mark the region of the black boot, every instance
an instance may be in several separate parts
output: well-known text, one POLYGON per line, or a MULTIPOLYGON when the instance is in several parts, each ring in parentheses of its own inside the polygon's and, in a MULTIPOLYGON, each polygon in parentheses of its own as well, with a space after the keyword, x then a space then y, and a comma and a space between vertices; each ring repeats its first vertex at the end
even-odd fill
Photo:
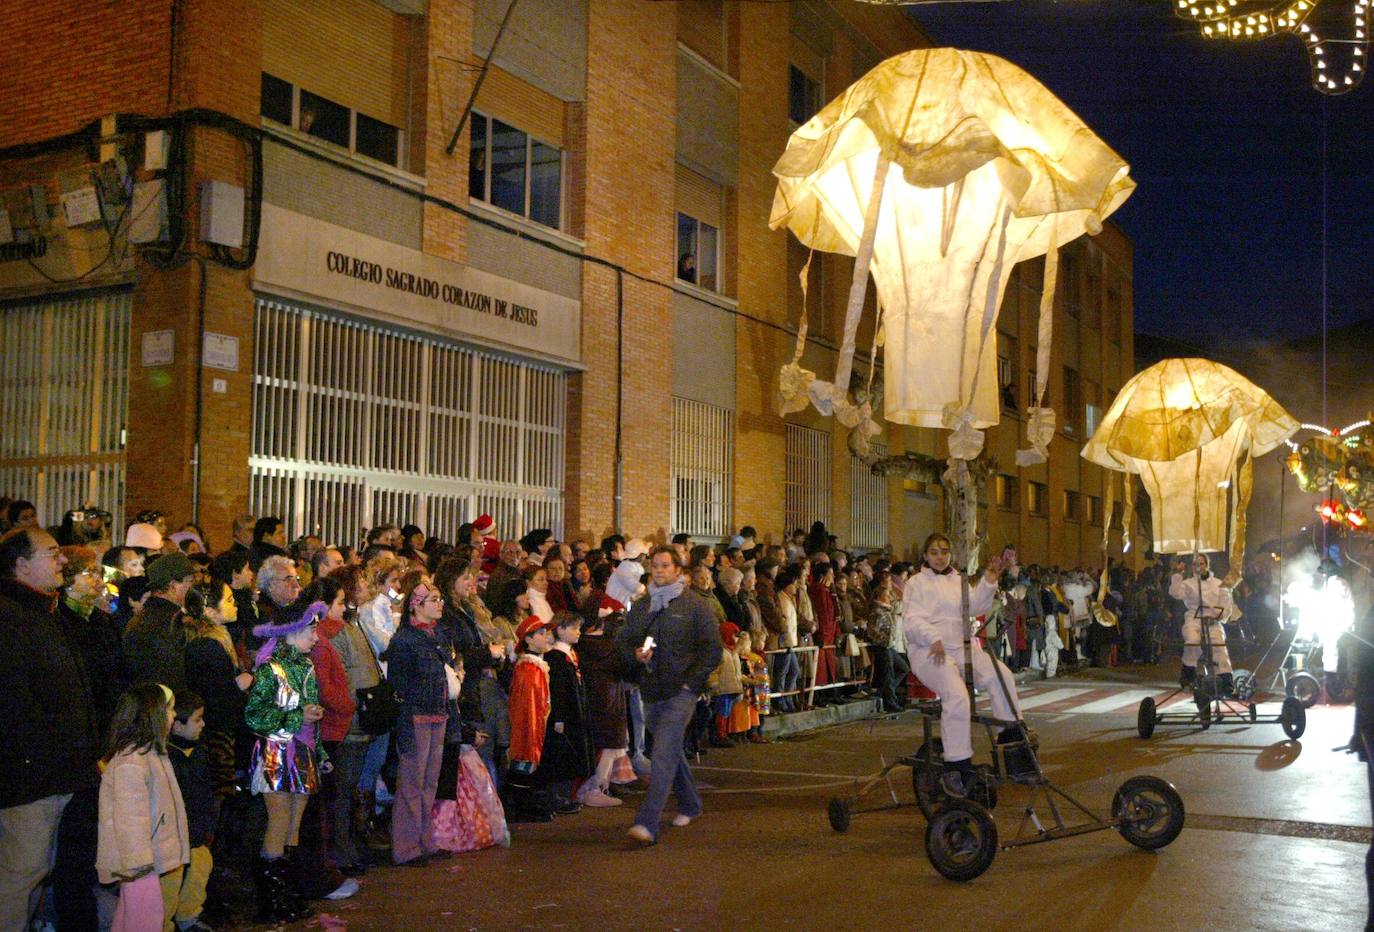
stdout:
POLYGON ((1195 681, 1197 668, 1185 665, 1181 667, 1180 680, 1180 687, 1186 689, 1192 687, 1195 681))
POLYGON ((1229 672, 1225 672, 1218 675, 1220 695, 1224 697, 1234 697, 1233 678, 1233 674, 1229 672))
POLYGON ((255 876, 258 898, 258 921, 266 923, 293 922, 310 915, 310 909, 303 904, 298 908, 293 902, 290 894, 288 878, 289 866, 285 858, 268 859, 259 857, 255 865, 255 876))
POLYGON ((288 905, 295 913, 293 921, 313 915, 313 910, 307 903, 307 897, 301 871, 298 846, 285 846, 284 857, 277 862, 282 864, 283 877, 286 885, 286 898, 288 905))

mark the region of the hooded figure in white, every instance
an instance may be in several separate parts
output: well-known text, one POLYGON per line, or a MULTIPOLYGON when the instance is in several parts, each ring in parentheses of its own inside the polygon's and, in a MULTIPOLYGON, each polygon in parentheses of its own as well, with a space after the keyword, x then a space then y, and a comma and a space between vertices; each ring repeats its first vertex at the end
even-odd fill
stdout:
MULTIPOLYGON (((970 730, 970 698, 963 679, 964 620, 961 614, 961 576, 951 564, 951 549, 947 537, 933 533, 924 543, 925 566, 905 583, 902 601, 902 622, 912 669, 922 683, 938 694, 942 702, 941 734, 946 772, 942 778, 947 792, 965 796, 973 754, 970 730)), ((986 654, 975 639, 971 643, 974 683, 991 696, 994 716, 1007 722, 1021 719, 1012 674, 1003 664, 986 654), (997 683, 999 673, 1005 689, 997 683)), ((990 611, 1002 566, 1000 557, 993 560, 970 594, 968 614, 973 617, 990 611)))
POLYGON ((1184 646, 1182 660, 1181 682, 1185 687, 1193 683, 1197 664, 1202 654, 1202 639, 1203 621, 1207 620, 1207 632, 1211 644, 1212 658, 1224 693, 1230 691, 1232 668, 1227 648, 1224 624, 1234 611, 1231 592, 1217 577, 1209 572, 1208 558, 1200 553, 1193 557, 1192 573, 1187 578, 1180 573, 1173 574, 1169 589, 1169 596, 1184 602, 1186 610, 1182 631, 1184 646))

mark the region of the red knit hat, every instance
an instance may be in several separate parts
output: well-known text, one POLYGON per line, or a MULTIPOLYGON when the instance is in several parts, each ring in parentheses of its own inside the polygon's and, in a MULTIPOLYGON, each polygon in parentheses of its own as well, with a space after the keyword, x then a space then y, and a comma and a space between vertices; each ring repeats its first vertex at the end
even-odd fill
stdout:
POLYGON ((484 513, 477 518, 473 525, 474 530, 483 535, 487 535, 494 529, 495 525, 493 518, 488 514, 484 513))

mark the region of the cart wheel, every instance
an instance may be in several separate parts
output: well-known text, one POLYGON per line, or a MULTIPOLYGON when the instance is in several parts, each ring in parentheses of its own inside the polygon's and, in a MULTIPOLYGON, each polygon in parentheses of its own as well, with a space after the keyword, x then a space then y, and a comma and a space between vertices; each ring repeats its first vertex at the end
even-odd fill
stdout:
POLYGON ((1354 699, 1354 691, 1347 676, 1331 673, 1325 675, 1325 688, 1328 701, 1335 703, 1348 703, 1354 699))
POLYGON ((836 833, 844 833, 848 831, 852 818, 852 802, 848 799, 840 797, 832 797, 828 805, 828 816, 831 827, 836 833))
POLYGON ((1256 722, 1258 714, 1256 704, 1251 701, 1248 705, 1249 718, 1252 723, 1256 722))
POLYGON ((943 758, 942 743, 939 738, 934 738, 927 744, 923 744, 916 754, 919 764, 912 768, 913 789, 917 803, 924 816, 929 820, 937 809, 948 797, 940 786, 939 777, 943 758))
POLYGON ((1119 821, 1118 830, 1127 841, 1140 848, 1150 850, 1162 848, 1174 840, 1183 828, 1185 817, 1183 801, 1172 785, 1163 779, 1148 775, 1129 778, 1117 791, 1113 799, 1112 818, 1119 821))
POLYGON ((1146 697, 1141 700, 1138 708, 1137 725, 1138 734, 1143 739, 1150 739, 1157 725, 1155 700, 1151 697, 1146 697))
POLYGON ((926 853, 933 867, 947 879, 964 882, 980 876, 991 864, 997 851, 997 831, 995 822, 983 807, 967 800, 951 799, 937 810, 928 823, 925 836, 926 853))
POLYGON ((1256 692, 1256 683, 1253 672, 1243 669, 1238 669, 1233 672, 1232 688, 1235 698, 1241 702, 1246 703, 1250 702, 1256 692))
POLYGON ((998 801, 997 786, 997 777, 992 767, 985 764, 975 765, 976 780, 970 794, 970 798, 989 812, 995 810, 998 801))
POLYGON ((1285 698, 1281 707, 1279 721, 1284 731, 1290 739, 1296 740, 1300 738, 1305 731, 1306 723, 1306 707, 1298 698, 1290 696, 1285 698))
POLYGON ((1288 696, 1297 700, 1301 703, 1304 709, 1315 705, 1321 695, 1321 687, 1316 677, 1309 673, 1301 672, 1287 678, 1286 691, 1288 696))

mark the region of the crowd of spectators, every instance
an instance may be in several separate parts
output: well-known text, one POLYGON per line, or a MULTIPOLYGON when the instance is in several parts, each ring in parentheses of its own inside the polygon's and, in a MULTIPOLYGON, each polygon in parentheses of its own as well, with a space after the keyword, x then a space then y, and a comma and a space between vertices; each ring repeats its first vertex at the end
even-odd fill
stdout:
MULTIPOLYGON (((215 547, 194 523, 171 532, 162 513, 144 511, 112 542, 109 515, 95 509, 68 513, 60 525, 44 530, 31 503, 0 502, 0 663, 4 664, 0 714, 12 728, 0 751, 0 929, 26 929, 36 915, 60 929, 208 929, 240 908, 250 887, 257 921, 294 921, 311 914, 310 900, 347 898, 359 889, 355 878, 381 863, 422 867, 458 852, 511 842, 509 824, 573 817, 584 807, 614 807, 650 773, 654 749, 639 680, 640 644, 619 636, 636 601, 645 598, 651 544, 614 533, 599 542, 557 540, 547 528, 504 541, 489 515, 461 527, 452 543, 428 537, 416 525, 374 527, 357 546, 331 545, 310 534, 288 544, 280 517, 241 516, 226 546, 215 547)), ((848 553, 819 522, 777 544, 761 543, 752 527, 715 546, 679 534, 663 549, 710 612, 719 644, 675 754, 766 742, 765 717, 866 698, 899 712, 921 688, 910 672, 902 621, 902 589, 916 567, 878 554, 848 553)), ((1103 593, 1094 571, 1018 565, 1010 551, 997 599, 978 636, 1011 667, 1054 676, 1064 665, 1151 662, 1170 619, 1166 568, 1112 569, 1103 593)))

